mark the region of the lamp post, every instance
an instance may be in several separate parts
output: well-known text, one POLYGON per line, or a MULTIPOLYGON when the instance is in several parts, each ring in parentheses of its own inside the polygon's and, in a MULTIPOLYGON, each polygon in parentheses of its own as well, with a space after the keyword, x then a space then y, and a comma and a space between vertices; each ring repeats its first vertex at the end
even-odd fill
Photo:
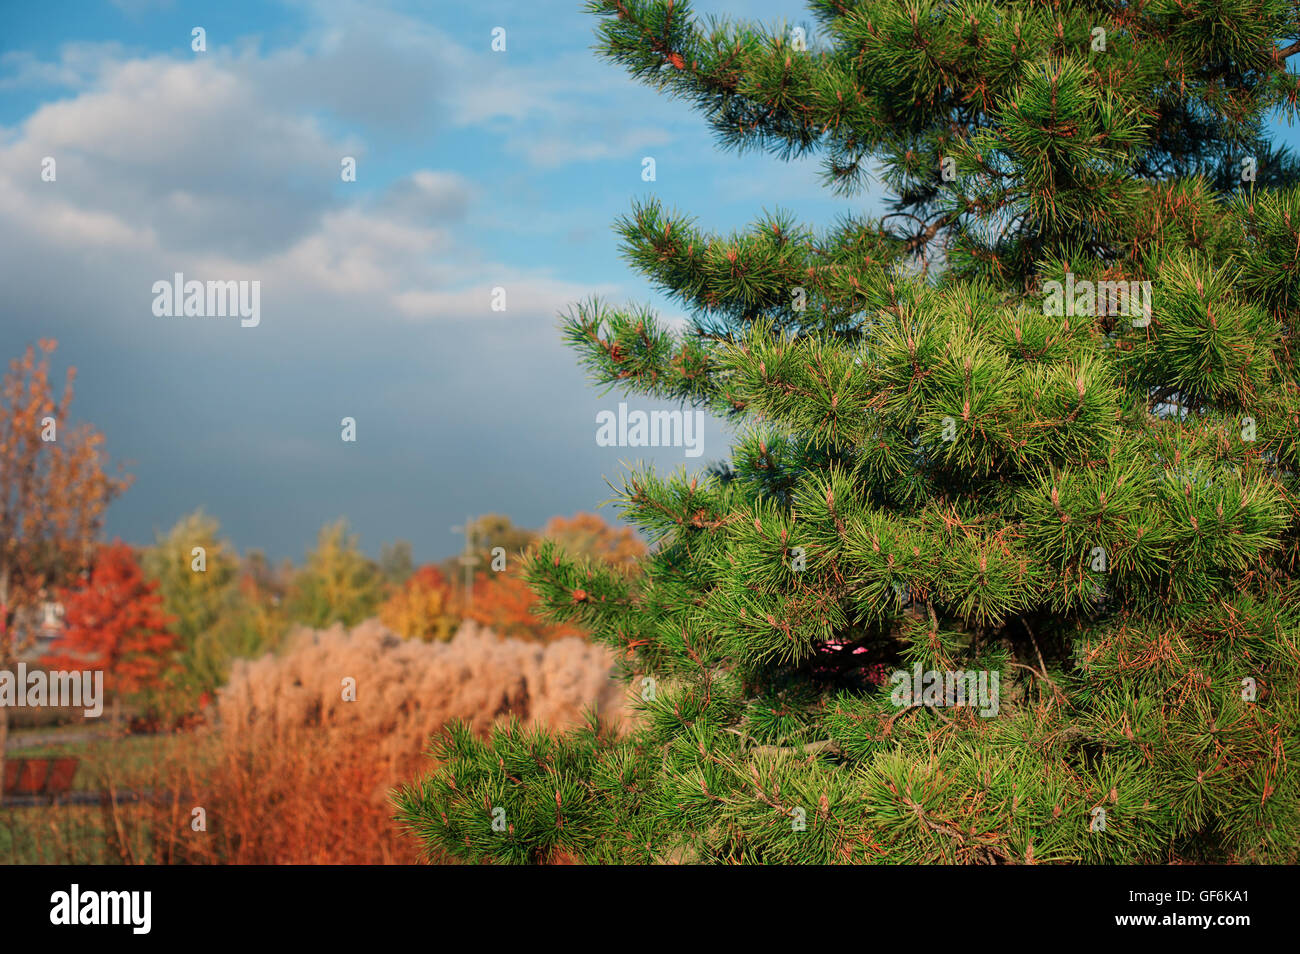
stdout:
POLYGON ((472 579, 473 567, 478 563, 478 556, 474 551, 474 528, 471 516, 468 514, 464 525, 451 528, 453 532, 465 534, 465 549, 458 561, 465 569, 465 605, 467 609, 472 606, 472 579))

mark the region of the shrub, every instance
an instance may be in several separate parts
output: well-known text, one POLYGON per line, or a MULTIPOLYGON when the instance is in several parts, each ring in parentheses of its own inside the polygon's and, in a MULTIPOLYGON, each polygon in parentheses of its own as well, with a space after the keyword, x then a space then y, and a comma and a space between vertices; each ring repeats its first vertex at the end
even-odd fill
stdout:
POLYGON ((420 767, 429 739, 451 720, 463 719, 480 735, 501 719, 559 728, 580 723, 584 707, 592 703, 613 726, 622 722, 622 688, 609 677, 613 659, 605 650, 575 639, 540 645, 504 640, 469 623, 450 642, 428 643, 402 639, 374 619, 351 630, 295 628, 282 655, 236 661, 216 703, 217 727, 196 734, 182 756, 163 770, 175 797, 154 807, 152 827, 158 860, 183 863, 408 863, 417 859, 413 840, 401 836, 389 798, 389 790, 420 767), (207 832, 191 831, 192 806, 205 807, 207 832), (344 701, 343 679, 355 680, 355 701, 344 701))

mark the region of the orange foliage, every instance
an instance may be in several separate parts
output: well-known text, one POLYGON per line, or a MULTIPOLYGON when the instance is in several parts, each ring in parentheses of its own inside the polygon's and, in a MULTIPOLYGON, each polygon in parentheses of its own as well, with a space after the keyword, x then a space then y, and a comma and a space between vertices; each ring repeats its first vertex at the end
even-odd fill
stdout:
POLYGON ((474 583, 472 603, 463 611, 465 617, 505 637, 545 642, 568 637, 586 638, 584 631, 570 625, 551 623, 533 614, 539 600, 524 580, 510 571, 488 574, 480 573, 474 583))
POLYGON ((168 629, 174 621, 164 613, 157 585, 144 577, 131 547, 117 541, 100 549, 89 577, 80 587, 62 592, 65 615, 65 630, 41 661, 48 668, 71 670, 105 670, 108 691, 128 695, 162 687, 162 678, 175 664, 171 656, 177 647, 177 637, 168 629))
MULTIPOLYGON (((0 634, 8 636, 17 612, 38 603, 43 589, 62 584, 89 563, 107 503, 126 488, 128 481, 107 476, 102 469, 103 437, 89 426, 66 427, 76 370, 69 367, 62 397, 57 399, 49 376, 49 356, 57 347, 55 340, 43 339, 37 350, 29 346, 22 358, 13 360, 0 385, 0 634)), ((0 664, 6 664, 13 648, 8 638, 0 638, 0 664)))

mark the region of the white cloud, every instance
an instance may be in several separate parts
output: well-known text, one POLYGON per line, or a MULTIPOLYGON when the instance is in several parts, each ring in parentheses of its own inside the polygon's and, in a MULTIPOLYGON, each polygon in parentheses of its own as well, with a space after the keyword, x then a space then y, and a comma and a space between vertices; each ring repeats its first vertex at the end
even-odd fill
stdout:
POLYGON ((460 316, 476 320, 510 320, 519 315, 557 318, 571 303, 591 295, 612 295, 618 290, 611 286, 596 286, 560 281, 544 275, 500 267, 492 283, 451 290, 415 291, 395 295, 395 303, 403 314, 415 319, 433 319, 441 317, 460 316), (493 292, 498 287, 505 289, 507 307, 504 312, 494 312, 491 307, 493 292))
POLYGON ((122 46, 116 42, 100 43, 75 42, 62 45, 57 61, 42 60, 29 51, 10 51, 0 54, 0 90, 40 87, 80 88, 92 80, 109 61, 122 55, 122 46))
MULTIPOLYGON (((325 135, 314 120, 267 104, 260 88, 233 61, 215 57, 183 62, 157 57, 112 64, 89 90, 36 109, 0 150, 0 258, 10 244, 34 245, 54 275, 85 274, 92 251, 110 289, 127 273, 166 276, 181 270, 199 278, 256 278, 284 304, 331 293, 340 312, 354 312, 360 299, 371 320, 439 320, 483 311, 478 290, 508 276, 522 285, 517 307, 551 307, 559 295, 578 291, 540 274, 524 275, 499 263, 477 261, 478 253, 454 235, 478 191, 462 174, 418 168, 376 196, 358 190, 351 200, 336 193, 340 155, 364 153, 362 144, 325 135), (57 180, 45 183, 40 176, 44 156, 57 159, 57 180)), ((135 310, 137 294, 124 287, 117 294, 135 310)))
POLYGON ((440 170, 420 169, 392 185, 386 192, 381 203, 386 213, 413 221, 433 219, 442 221, 462 219, 480 190, 462 174, 440 170))
POLYGON ((511 144, 512 151, 521 152, 535 165, 541 167, 555 167, 573 162, 603 159, 623 159, 638 167, 644 150, 653 147, 666 146, 674 140, 672 134, 661 128, 640 127, 621 130, 610 136, 590 129, 584 136, 575 132, 579 138, 563 135, 541 135, 534 137, 517 136, 511 144))
MULTIPOLYGON (((361 143, 324 134, 313 118, 263 108, 259 90, 230 63, 215 58, 183 62, 158 57, 106 65, 94 84, 74 97, 45 104, 33 112, 0 150, 0 188, 25 206, 72 207, 87 215, 116 218, 130 234, 154 233, 160 246, 178 252, 221 246, 254 256, 289 244, 312 228, 337 181, 340 156, 361 152, 361 143), (48 156, 57 162, 57 181, 41 182, 41 161, 48 156)), ((39 221, 39 208, 27 212, 39 221)))
MULTIPOLYGON (((350 3, 323 3, 308 10, 320 21, 309 37, 292 47, 261 54, 254 38, 237 49, 215 47, 203 57, 155 55, 125 59, 110 45, 65 47, 56 62, 43 64, 28 55, 8 60, 12 75, 74 87, 76 95, 41 105, 16 128, 0 129, 0 257, 27 264, 0 284, 42 283, 57 296, 69 275, 100 290, 98 324, 138 327, 151 282, 180 271, 195 279, 260 279, 269 327, 279 321, 305 327, 345 321, 420 323, 489 319, 503 325, 523 318, 552 337, 555 314, 589 294, 617 295, 617 290, 503 262, 465 238, 468 227, 503 229, 503 216, 476 209, 484 190, 460 172, 416 167, 380 191, 365 189, 369 141, 337 130, 355 128, 374 132, 430 123, 439 113, 454 127, 519 120, 502 131, 503 145, 539 167, 628 155, 667 145, 673 134, 643 114, 618 115, 606 68, 595 71, 586 56, 571 60, 572 69, 515 65, 486 51, 467 51, 436 28, 383 10, 343 31, 338 23, 356 10, 350 3), (358 156, 361 183, 342 185, 338 165, 343 155, 358 156), (58 162, 57 182, 41 182, 41 160, 50 155, 58 162), (491 290, 507 288, 508 312, 490 310, 491 290)), ((528 233, 535 222, 509 226, 528 233)))

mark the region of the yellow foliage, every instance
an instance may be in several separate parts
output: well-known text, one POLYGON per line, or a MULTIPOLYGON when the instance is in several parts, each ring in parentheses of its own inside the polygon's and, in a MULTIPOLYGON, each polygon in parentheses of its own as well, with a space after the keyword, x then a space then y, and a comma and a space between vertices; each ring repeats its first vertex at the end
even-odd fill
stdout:
POLYGON ((433 566, 426 566, 414 573, 403 586, 394 593, 380 607, 379 616, 384 625, 405 638, 444 642, 452 638, 460 621, 452 612, 450 604, 450 589, 441 573, 433 566))

